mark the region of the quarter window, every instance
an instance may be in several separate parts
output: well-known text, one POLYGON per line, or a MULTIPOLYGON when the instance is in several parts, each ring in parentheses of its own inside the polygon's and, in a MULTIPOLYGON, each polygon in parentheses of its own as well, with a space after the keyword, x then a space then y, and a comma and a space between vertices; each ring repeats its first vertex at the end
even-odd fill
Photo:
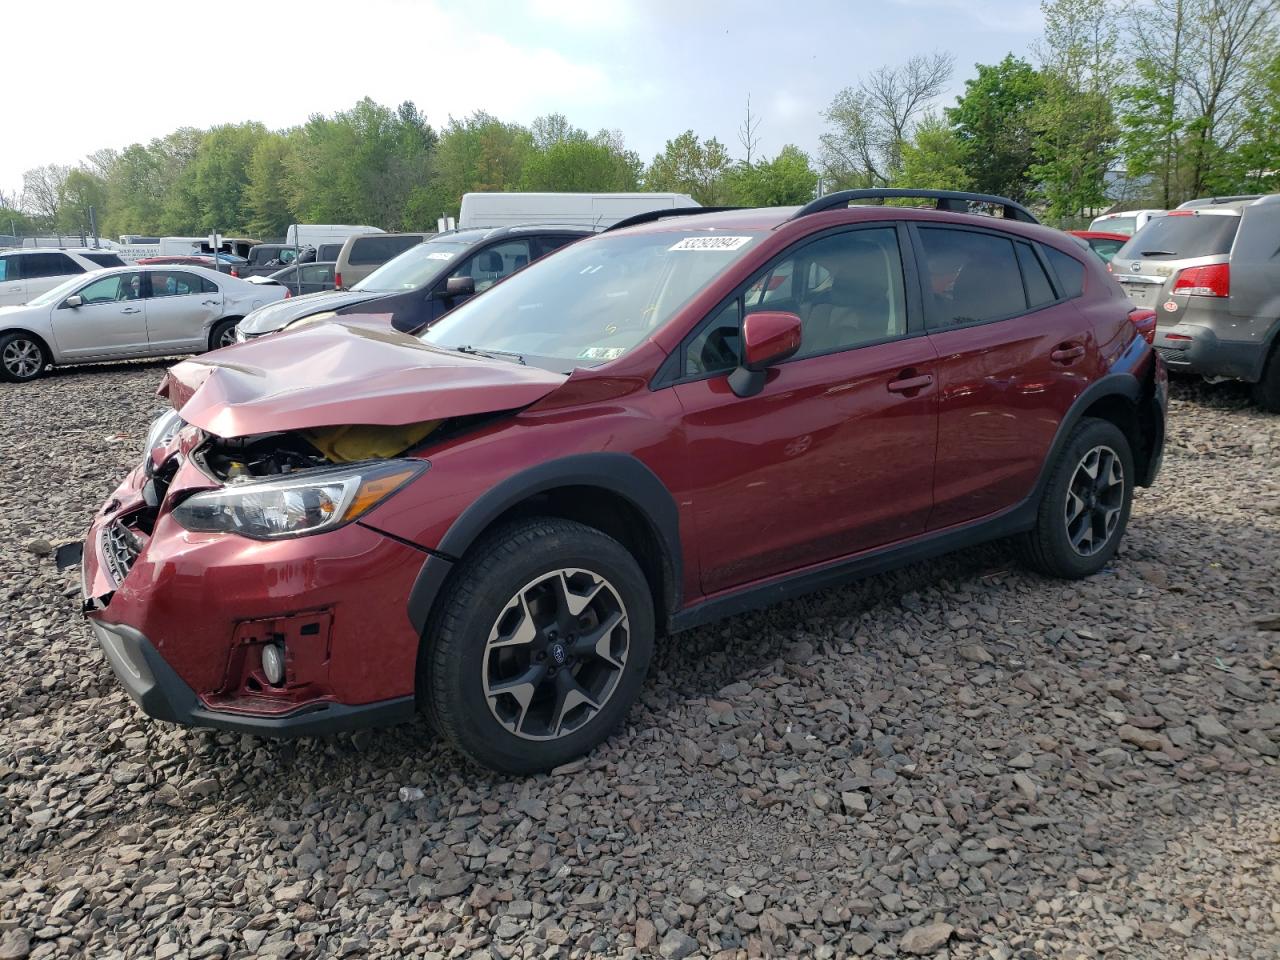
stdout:
POLYGON ((1080 297, 1083 293, 1084 277, 1084 267, 1078 260, 1052 247, 1044 246, 1048 261, 1056 274, 1064 298, 1080 297))
POLYGON ((1027 311, 1027 303, 1013 241, 1005 238, 971 231, 922 227, 919 232, 926 269, 925 292, 929 327, 937 329, 1007 318, 1027 311))
POLYGON ((333 281, 333 267, 330 263, 323 265, 307 265, 299 268, 301 282, 314 283, 329 283, 333 281))

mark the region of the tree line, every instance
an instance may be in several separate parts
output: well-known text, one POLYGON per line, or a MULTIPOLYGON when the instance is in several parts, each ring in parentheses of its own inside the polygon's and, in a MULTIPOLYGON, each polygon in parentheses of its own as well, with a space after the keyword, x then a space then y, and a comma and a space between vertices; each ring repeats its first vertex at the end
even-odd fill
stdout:
POLYGON ((672 191, 686 193, 704 205, 781 205, 803 203, 820 190, 883 186, 973 190, 1002 195, 1038 207, 1049 222, 1071 226, 1114 201, 1167 208, 1197 195, 1280 190, 1280 0, 1044 0, 1045 31, 1027 59, 1010 54, 996 64, 978 64, 953 106, 938 105, 954 74, 954 56, 936 51, 873 70, 837 94, 825 110, 818 157, 789 144, 772 157, 759 156, 761 122, 748 101, 734 156, 724 143, 685 130, 646 165, 616 129, 590 134, 555 113, 523 126, 480 111, 436 129, 411 101, 392 109, 365 98, 349 109, 277 132, 255 122, 200 129, 184 127, 148 143, 95 151, 74 168, 48 164, 26 172, 19 197, 0 196, 0 231, 86 233, 93 208, 101 234, 199 234, 215 229, 265 238, 281 236, 292 222, 366 223, 389 229, 432 229, 439 215, 456 215, 462 194, 471 191, 672 191))

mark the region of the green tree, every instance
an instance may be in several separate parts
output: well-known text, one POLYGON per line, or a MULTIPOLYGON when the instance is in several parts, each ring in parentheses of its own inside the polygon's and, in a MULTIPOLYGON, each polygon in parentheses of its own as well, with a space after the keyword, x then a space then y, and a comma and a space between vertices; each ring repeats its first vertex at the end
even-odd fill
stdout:
POLYGON ((973 186, 968 169, 969 158, 965 144, 943 118, 934 113, 924 118, 916 128, 913 139, 902 147, 902 170, 894 185, 919 189, 954 190, 967 190, 973 186))
POLYGON ((99 225, 99 234, 102 234, 101 219, 105 213, 108 189, 106 181, 101 177, 82 168, 70 170, 60 188, 58 216, 56 226, 61 234, 92 236, 91 209, 99 225))
POLYGON ((644 174, 644 187, 649 191, 686 193, 702 205, 724 205, 730 189, 727 180, 732 164, 724 145, 714 138, 701 141, 691 129, 667 141, 663 152, 656 156, 644 174))
POLYGON ((479 111, 461 120, 452 118, 440 138, 434 162, 435 176, 429 188, 417 197, 414 205, 423 212, 431 212, 431 222, 440 215, 457 216, 463 194, 467 192, 514 190, 519 189, 525 164, 535 149, 532 135, 528 129, 518 124, 508 124, 485 112, 479 111))
POLYGON ((734 204, 748 206, 782 206, 803 204, 813 198, 817 188, 818 176, 811 163, 808 155, 797 146, 788 144, 771 160, 750 164, 745 162, 726 175, 730 201, 734 204))
POLYGON ((965 166, 974 189, 1024 202, 1031 199, 1036 181, 1030 170, 1036 159, 1034 140, 1036 111, 1045 94, 1044 79, 1029 63, 1010 54, 997 65, 976 65, 977 77, 966 81, 964 94, 944 113, 965 150, 965 166))
POLYGON ((224 125, 211 128, 200 140, 194 156, 184 169, 180 182, 182 190, 188 193, 196 211, 196 226, 201 233, 217 230, 227 233, 241 233, 249 217, 244 193, 249 179, 250 162, 258 145, 270 136, 264 126, 257 122, 237 125, 224 125))
POLYGON ((523 189, 532 191, 581 192, 621 192, 637 190, 642 165, 637 155, 612 142, 608 133, 603 131, 595 138, 565 137, 531 153, 524 164, 521 181, 523 189))
POLYGON ((247 229, 251 235, 261 238, 272 238, 284 236, 290 224, 297 220, 291 201, 292 194, 288 174, 293 147, 290 134, 275 133, 262 138, 254 148, 247 169, 247 180, 242 197, 247 229))

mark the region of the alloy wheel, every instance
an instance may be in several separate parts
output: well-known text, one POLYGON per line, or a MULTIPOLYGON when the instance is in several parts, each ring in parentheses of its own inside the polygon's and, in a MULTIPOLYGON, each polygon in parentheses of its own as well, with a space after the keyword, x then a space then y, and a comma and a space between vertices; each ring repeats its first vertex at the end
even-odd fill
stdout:
POLYGON ((236 333, 237 325, 233 323, 223 330, 217 340, 216 347, 220 348, 232 345, 236 342, 236 333))
POLYGON ((28 379, 36 375, 42 368, 44 364, 43 352, 38 344, 31 340, 22 338, 9 340, 0 356, 0 361, 11 375, 18 379, 28 379))
POLYGON ((624 671, 629 650, 629 618, 619 593, 605 578, 585 569, 563 568, 542 575, 522 587, 503 607, 489 634, 482 662, 484 692, 491 713, 506 730, 526 740, 552 740, 572 734, 598 714, 613 694, 624 671))
POLYGON ((1113 448, 1100 444, 1088 451, 1078 463, 1068 488, 1064 513, 1068 539, 1074 551, 1082 557, 1093 556, 1106 547, 1118 526, 1124 504, 1125 482, 1123 464, 1113 448))

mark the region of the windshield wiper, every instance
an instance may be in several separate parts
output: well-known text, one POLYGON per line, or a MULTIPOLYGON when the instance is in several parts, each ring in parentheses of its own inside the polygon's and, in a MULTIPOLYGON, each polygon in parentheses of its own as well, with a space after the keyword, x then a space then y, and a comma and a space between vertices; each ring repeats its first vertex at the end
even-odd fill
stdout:
POLYGON ((1172 251, 1154 250, 1142 250, 1140 252, 1142 256, 1177 256, 1178 254, 1172 251))
POLYGON ((487 349, 481 349, 468 345, 460 345, 450 348, 457 352, 487 357, 493 359, 509 359, 521 365, 527 365, 523 356, 519 353, 487 349))

